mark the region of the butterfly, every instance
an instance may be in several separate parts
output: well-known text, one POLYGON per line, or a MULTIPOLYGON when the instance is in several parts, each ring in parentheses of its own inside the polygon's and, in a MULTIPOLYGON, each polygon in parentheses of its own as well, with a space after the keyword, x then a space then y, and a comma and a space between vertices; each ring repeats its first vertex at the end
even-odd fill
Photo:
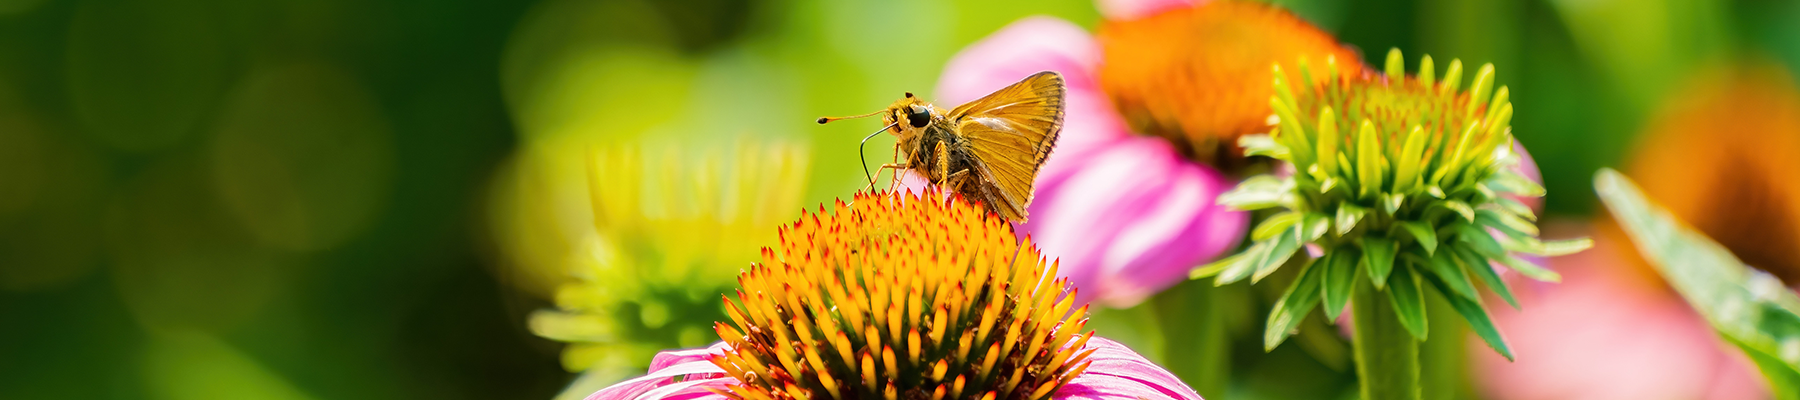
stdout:
POLYGON ((864 138, 863 142, 884 131, 896 136, 894 159, 899 160, 904 154, 904 161, 882 165, 878 171, 910 169, 927 178, 932 184, 984 204, 990 211, 1010 221, 1025 223, 1037 173, 1050 154, 1064 122, 1066 89, 1064 78, 1055 71, 1039 72, 981 98, 946 111, 909 93, 884 110, 859 116, 819 118, 820 125, 835 120, 881 115, 886 126, 864 138))

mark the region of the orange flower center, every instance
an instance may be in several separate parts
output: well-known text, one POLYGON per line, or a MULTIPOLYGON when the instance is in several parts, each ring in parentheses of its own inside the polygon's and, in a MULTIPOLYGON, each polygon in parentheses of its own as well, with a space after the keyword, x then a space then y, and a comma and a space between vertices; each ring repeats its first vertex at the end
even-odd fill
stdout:
MULTIPOLYGON (((1214 1, 1197 7, 1176 9, 1135 20, 1106 22, 1099 28, 1098 39, 1104 51, 1099 82, 1136 132, 1166 137, 1193 160, 1232 169, 1241 165, 1243 156, 1236 142, 1238 135, 1269 132, 1271 64, 1294 65, 1303 58, 1318 62, 1331 58, 1350 69, 1361 65, 1357 54, 1326 33, 1286 11, 1270 5, 1233 1, 1214 1)), ((1361 71, 1345 70, 1349 76, 1361 71)))
POLYGON ((1081 350, 1093 333, 1079 334, 1085 324, 1086 305, 1071 312, 1073 291, 1065 293, 1066 279, 1054 281, 1055 264, 1048 266, 1031 244, 1017 242, 1009 224, 961 201, 933 201, 942 195, 931 193, 901 200, 887 194, 859 195, 851 206, 838 201, 832 214, 822 209, 781 230, 781 250, 763 249, 763 261, 740 275, 741 291, 724 301, 732 324, 718 323, 715 328, 732 349, 712 361, 742 382, 721 394, 742 399, 810 398, 961 399, 1044 399, 1086 368, 1089 351, 1081 350))

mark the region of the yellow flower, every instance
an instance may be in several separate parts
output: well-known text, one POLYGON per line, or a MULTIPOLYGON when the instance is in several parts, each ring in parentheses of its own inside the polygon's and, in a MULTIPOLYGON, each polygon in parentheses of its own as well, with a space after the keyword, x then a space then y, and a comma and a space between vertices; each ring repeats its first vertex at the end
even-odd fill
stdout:
POLYGON ((663 348, 702 345, 713 340, 709 325, 726 317, 711 297, 735 287, 733 277, 740 267, 757 259, 753 250, 776 239, 768 227, 789 220, 798 213, 810 156, 805 146, 778 143, 713 146, 683 143, 631 144, 602 145, 588 149, 585 172, 594 230, 578 238, 561 263, 552 265, 570 279, 555 289, 554 300, 558 309, 535 312, 529 324, 538 335, 571 343, 564 353, 564 367, 573 371, 584 370, 604 360, 635 367, 663 348))

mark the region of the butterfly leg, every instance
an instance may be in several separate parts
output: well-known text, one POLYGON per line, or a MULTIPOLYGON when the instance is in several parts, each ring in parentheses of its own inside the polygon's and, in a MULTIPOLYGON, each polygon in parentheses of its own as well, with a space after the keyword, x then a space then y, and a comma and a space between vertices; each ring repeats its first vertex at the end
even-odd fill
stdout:
POLYGON ((969 169, 963 169, 949 175, 945 180, 945 189, 952 193, 962 194, 960 189, 966 183, 969 178, 969 169))
POLYGON ((948 167, 948 149, 946 141, 939 141, 936 146, 935 151, 935 177, 940 180, 931 183, 935 185, 944 186, 948 181, 949 174, 948 167))
POLYGON ((890 165, 894 166, 890 176, 890 184, 888 188, 888 192, 893 192, 899 184, 900 178, 898 174, 901 170, 910 168, 910 162, 900 162, 899 157, 901 150, 901 144, 897 141, 893 147, 891 154, 890 162, 882 167, 885 168, 890 165))
POLYGON ((877 170, 875 180, 870 182, 866 189, 873 191, 872 190, 878 180, 881 173, 891 169, 891 170, 895 171, 890 183, 889 191, 893 191, 893 188, 900 178, 897 175, 898 171, 910 168, 912 167, 907 163, 890 163, 881 165, 877 170))

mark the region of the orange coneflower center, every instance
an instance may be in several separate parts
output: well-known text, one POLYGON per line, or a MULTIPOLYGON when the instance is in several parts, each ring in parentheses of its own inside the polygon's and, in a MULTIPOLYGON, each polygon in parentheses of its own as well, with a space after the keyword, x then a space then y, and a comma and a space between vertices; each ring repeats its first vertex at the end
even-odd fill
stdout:
POLYGON ((1236 143, 1237 136, 1269 131, 1270 66, 1274 64, 1294 65, 1298 60, 1309 59, 1317 62, 1334 57, 1341 66, 1360 66, 1356 52, 1339 44, 1334 38, 1283 9, 1265 4, 1234 1, 1216 1, 1190 8, 1178 8, 1135 20, 1102 23, 1097 36, 1104 52, 1099 82, 1135 131, 1166 137, 1192 159, 1231 169, 1241 165, 1243 156, 1236 143))
POLYGON ((1086 368, 1089 351, 1081 350, 1093 333, 1079 334, 1085 324, 1086 305, 1071 312, 1073 295, 1030 244, 1018 242, 1007 223, 961 201, 933 201, 942 197, 929 193, 923 198, 896 199, 893 195, 859 195, 850 206, 839 201, 831 214, 822 209, 781 230, 781 248, 763 250, 763 261, 740 275, 741 291, 724 301, 732 323, 716 323, 718 334, 732 348, 712 361, 742 382, 721 394, 743 399, 806 398, 870 399, 1044 399, 1086 368))
POLYGON ((1770 272, 1791 285, 1800 281, 1800 256, 1792 250, 1800 246, 1800 187, 1792 184, 1794 173, 1800 168, 1800 90, 1781 66, 1755 60, 1744 65, 1706 70, 1691 87, 1677 94, 1652 125, 1630 166, 1631 175, 1641 183, 1646 194, 1668 207, 1669 211, 1722 244, 1748 264, 1770 272))

